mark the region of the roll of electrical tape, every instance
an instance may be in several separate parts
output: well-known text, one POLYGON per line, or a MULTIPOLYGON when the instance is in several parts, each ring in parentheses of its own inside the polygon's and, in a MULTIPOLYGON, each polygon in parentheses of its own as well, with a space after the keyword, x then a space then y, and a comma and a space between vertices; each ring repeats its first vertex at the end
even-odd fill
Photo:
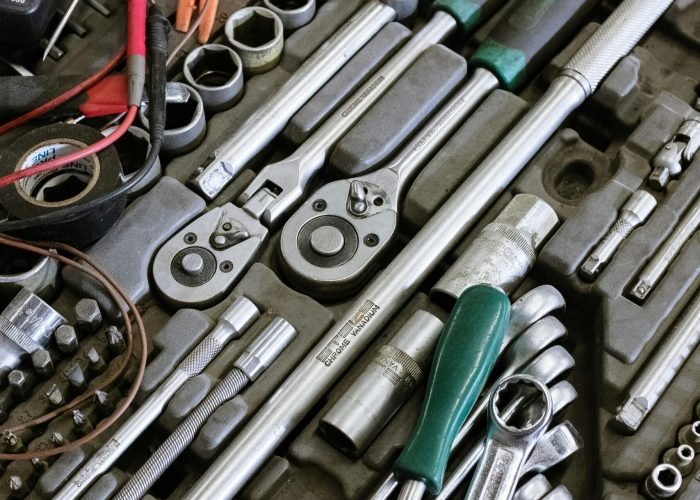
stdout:
MULTIPOLYGON (((13 219, 28 219, 98 198, 111 192, 119 185, 122 172, 118 154, 113 145, 96 154, 69 164, 55 171, 47 172, 23 179, 0 193, 0 203, 13 219)), ((102 135, 95 129, 83 125, 58 123, 38 128, 22 136, 0 154, 0 168, 3 174, 24 169, 74 152, 101 139, 102 135)), ((97 240, 116 222, 126 206, 126 196, 122 196, 104 203, 96 209, 65 222, 32 228, 20 233, 27 238, 56 240, 83 247, 97 240)))

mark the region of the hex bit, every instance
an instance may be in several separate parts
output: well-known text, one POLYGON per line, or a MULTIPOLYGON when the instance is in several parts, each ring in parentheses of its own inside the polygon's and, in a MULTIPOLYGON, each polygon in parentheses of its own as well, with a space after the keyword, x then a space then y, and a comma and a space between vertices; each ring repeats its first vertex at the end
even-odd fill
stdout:
POLYGON ((83 298, 76 303, 74 309, 76 320, 75 326, 80 331, 86 333, 93 333, 98 330, 102 322, 102 315, 98 303, 93 299, 83 298))
POLYGON ((48 378, 54 373, 55 369, 50 353, 44 349, 39 349, 32 353, 31 360, 36 373, 43 378, 48 378))
POLYGON ((61 390, 55 383, 44 393, 49 403, 54 407, 58 407, 62 406, 65 402, 65 400, 61 390))
POLYGON ((78 339, 74 327, 70 325, 60 325, 55 333, 55 337, 58 349, 62 353, 66 355, 71 355, 78 351, 78 339))
POLYGON ((81 367, 78 363, 74 363, 64 371, 64 375, 67 379, 73 392, 77 394, 83 393, 87 388, 87 382, 83 371, 81 367))

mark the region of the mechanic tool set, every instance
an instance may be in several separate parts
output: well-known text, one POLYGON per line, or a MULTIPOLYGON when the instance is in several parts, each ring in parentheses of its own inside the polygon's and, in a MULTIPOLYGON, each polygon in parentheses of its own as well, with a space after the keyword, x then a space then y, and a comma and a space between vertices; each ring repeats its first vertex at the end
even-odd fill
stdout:
POLYGON ((21 499, 445 499, 700 499, 700 487, 700 283, 700 1, 687 0, 0 0, 0 498, 21 499))

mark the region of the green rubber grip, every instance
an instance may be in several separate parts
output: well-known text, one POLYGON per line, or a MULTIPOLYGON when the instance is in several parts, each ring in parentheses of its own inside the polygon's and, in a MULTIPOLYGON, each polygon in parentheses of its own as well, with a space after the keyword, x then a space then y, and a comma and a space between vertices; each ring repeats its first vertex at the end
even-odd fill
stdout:
POLYGON ((514 91, 530 77, 538 72, 541 66, 552 57, 573 34, 578 32, 577 28, 600 0, 520 0, 509 10, 471 57, 470 62, 471 66, 486 68, 496 76, 505 90, 514 91))
POLYGON ((435 0, 433 3, 433 10, 439 10, 444 11, 451 15, 457 22, 460 29, 465 32, 471 31, 475 28, 482 22, 486 20, 500 7, 504 4, 506 0, 435 0))
POLYGON ((443 330, 437 347, 427 384, 426 393, 418 423, 409 441, 395 464, 395 472, 399 478, 421 480, 432 494, 438 494, 441 488, 451 447, 455 437, 482 391, 498 355, 510 317, 510 303, 507 295, 498 289, 487 285, 476 285, 465 290, 457 301, 443 330))

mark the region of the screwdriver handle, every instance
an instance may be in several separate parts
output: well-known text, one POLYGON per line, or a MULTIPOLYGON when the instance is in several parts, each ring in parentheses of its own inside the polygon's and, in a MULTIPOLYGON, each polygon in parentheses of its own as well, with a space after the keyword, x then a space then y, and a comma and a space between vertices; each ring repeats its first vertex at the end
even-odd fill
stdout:
POLYGON ((524 0, 509 11, 481 44, 470 58, 470 64, 487 69, 497 77, 505 90, 513 91, 538 71, 542 64, 549 60, 565 41, 569 39, 579 25, 599 0, 569 0, 565 1, 547 0, 524 0))
POLYGON ((510 303, 507 295, 498 289, 487 285, 478 285, 468 288, 458 299, 442 332, 434 358, 426 389, 426 393, 418 423, 407 445, 395 464, 395 472, 402 479, 411 479, 423 481, 431 493, 437 494, 441 487, 452 442, 481 392, 495 362, 509 321, 510 303))
POLYGON ((488 19, 500 7, 505 3, 505 0, 435 0, 432 6, 434 10, 439 10, 447 12, 457 21, 459 29, 464 32, 469 32, 488 19))

